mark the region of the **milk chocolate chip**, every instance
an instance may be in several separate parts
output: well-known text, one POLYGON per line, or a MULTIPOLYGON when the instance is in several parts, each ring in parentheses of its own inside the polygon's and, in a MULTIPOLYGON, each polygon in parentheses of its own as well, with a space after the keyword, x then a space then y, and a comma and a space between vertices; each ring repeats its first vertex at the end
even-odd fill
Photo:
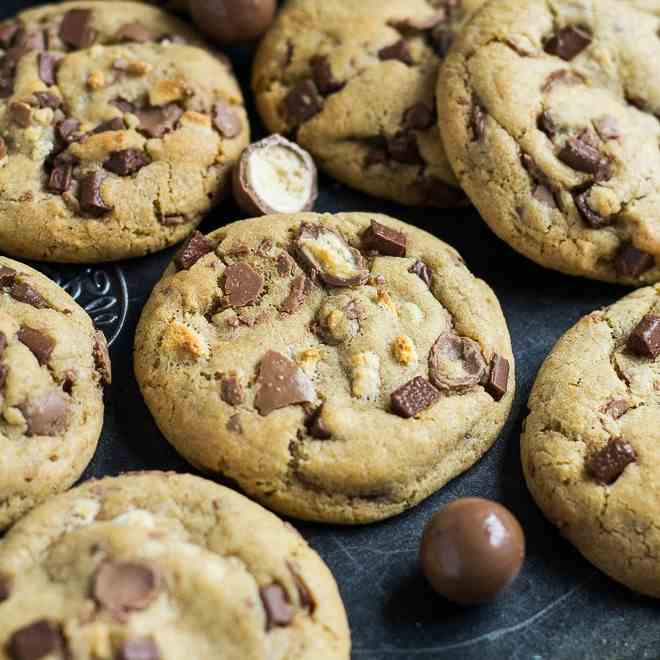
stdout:
POLYGON ((260 588, 260 594, 267 619, 267 630, 275 626, 287 626, 293 620, 293 609, 290 604, 285 590, 278 583, 274 583, 268 586, 260 588))
POLYGON ((178 270, 189 270, 200 258, 213 251, 213 244, 202 234, 198 231, 194 231, 191 235, 185 242, 175 257, 174 262, 178 270))
POLYGON ((413 417, 422 411, 433 405, 440 398, 440 392, 428 381, 420 376, 418 376, 396 390, 391 395, 391 408, 394 413, 402 417, 407 418, 413 417))
POLYGON ((72 9, 65 14, 60 25, 59 32, 60 38, 69 46, 76 49, 82 49, 87 48, 93 44, 96 36, 96 31, 91 27, 92 15, 92 11, 87 9, 72 9))
POLYGON ((575 170, 587 173, 592 174, 599 180, 605 180, 611 176, 610 163, 606 157, 602 156, 599 150, 589 143, 584 134, 577 137, 570 137, 558 154, 558 158, 567 165, 575 170))
POLYGON ((244 388, 236 376, 230 375, 221 377, 220 389, 221 399, 226 403, 233 406, 240 405, 244 399, 244 388))
POLYGON ((147 137, 154 138, 159 138, 174 129, 175 125, 183 114, 183 110, 175 104, 170 104, 159 107, 152 107, 140 110, 135 110, 134 114, 138 117, 140 124, 139 130, 144 133, 147 137))
POLYGON ((157 644, 152 638, 146 637, 142 637, 122 641, 117 650, 117 660, 160 660, 161 656, 157 644))
POLYGON ((653 314, 646 314, 633 330, 628 339, 627 346, 634 353, 641 356, 650 358, 654 360, 660 353, 660 316, 653 314))
POLYGON ((55 340, 50 336, 39 330, 23 325, 17 333, 17 337, 23 344, 27 346, 37 359, 41 366, 47 363, 55 346, 55 340))
POLYGON ((274 19, 277 5, 276 0, 190 0, 189 7, 193 19, 201 31, 218 44, 227 45, 232 45, 251 42, 261 36, 268 28, 274 19))
POLYGON ((52 86, 55 85, 55 70, 58 60, 58 58, 51 54, 46 52, 43 52, 38 54, 38 70, 40 79, 48 86, 52 86))
POLYGON ((506 509, 497 503, 479 498, 462 498, 454 501, 433 515, 427 524, 422 537, 419 554, 422 571, 435 591, 452 601, 462 604, 474 604, 492 600, 517 577, 523 563, 525 552, 525 541, 523 531, 515 517, 506 509))
POLYGON ((482 382, 487 370, 487 365, 478 343, 468 337, 461 337, 451 332, 447 332, 440 335, 432 347, 429 356, 429 373, 431 382, 440 390, 450 390, 468 388, 482 382))
POLYGON ((136 149, 127 149, 113 152, 109 158, 103 163, 103 168, 120 176, 128 176, 137 172, 148 164, 149 160, 144 151, 136 149))
POLYGON ((384 255, 398 257, 404 257, 406 252, 407 237, 403 232, 390 228, 372 219, 370 227, 362 234, 361 240, 363 249, 377 252, 384 255))
POLYGON ((105 202, 101 193, 101 189, 107 175, 99 170, 83 177, 80 181, 79 194, 80 207, 82 211, 96 217, 102 216, 114 209, 105 202))
POLYGON ((310 402, 315 399, 315 389, 312 383, 302 370, 293 361, 274 351, 268 351, 260 362, 257 380, 257 390, 254 401, 255 406, 261 415, 265 416, 277 409, 296 404, 310 402))
POLYGON ((52 390, 39 396, 29 398, 26 402, 18 406, 24 416, 27 426, 27 436, 55 436, 63 434, 69 426, 70 412, 69 398, 63 393, 58 390, 52 390))
POLYGON ((240 117, 237 111, 229 104, 223 101, 220 101, 213 106, 213 124, 224 137, 230 139, 236 137, 241 133, 242 125, 240 117))
POLYGON ((312 271, 317 272, 322 281, 329 286, 340 287, 354 286, 362 284, 368 279, 368 272, 364 266, 364 260, 359 251, 348 245, 344 238, 337 233, 320 225, 315 225, 304 223, 300 228, 296 242, 297 253, 305 263, 312 271))
POLYGON ((490 369, 485 386, 486 391, 492 396, 495 401, 500 401, 507 392, 508 388, 509 366, 508 360, 498 354, 494 354, 491 360, 490 369))
POLYGON ((64 641, 59 624, 47 619, 41 619, 15 631, 8 640, 7 649, 12 660, 38 660, 52 654, 60 654, 64 647, 64 641))
POLYGON ((49 307, 49 304, 41 294, 28 284, 20 281, 15 281, 12 286, 9 292, 10 296, 16 300, 16 301, 28 304, 38 309, 44 309, 49 307))
POLYGON ((143 610, 147 608, 157 596, 160 588, 161 582, 160 574, 151 565, 141 562, 119 561, 106 561, 101 564, 94 577, 93 584, 93 596, 99 604, 121 620, 125 619, 130 612, 143 610))
POLYGON ((258 273, 247 263, 237 263, 227 267, 224 274, 224 290, 228 300, 229 305, 234 308, 237 308, 252 304, 257 300, 263 289, 264 281, 262 276, 258 273))
POLYGON ((569 26, 561 29, 546 42, 545 47, 545 51, 550 54, 555 55, 565 60, 570 61, 585 49, 592 41, 591 36, 586 28, 575 26, 569 26))
POLYGON ((309 153, 279 135, 275 134, 249 146, 243 152, 237 165, 233 171, 233 189, 235 200, 244 212, 252 216, 257 216, 275 213, 297 213, 312 210, 318 195, 317 170, 313 160, 309 153))
POLYGON ((586 466, 589 473, 597 482, 605 485, 609 485, 615 482, 620 476, 628 465, 637 461, 637 455, 633 447, 627 442, 621 438, 610 438, 607 444, 601 449, 593 454, 588 458, 586 466))
POLYGON ((305 275, 299 273, 291 282, 288 295, 279 307, 279 311, 286 314, 292 314, 303 304, 307 291, 308 281, 305 275))

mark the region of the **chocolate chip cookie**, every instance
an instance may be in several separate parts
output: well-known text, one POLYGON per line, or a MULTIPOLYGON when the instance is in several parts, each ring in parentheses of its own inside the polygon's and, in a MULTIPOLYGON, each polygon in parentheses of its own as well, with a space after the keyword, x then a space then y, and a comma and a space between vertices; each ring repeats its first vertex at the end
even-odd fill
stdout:
MULTIPOLYGON (((543 0, 505 0, 488 4, 467 26, 446 60, 438 82, 439 121, 445 147, 460 182, 490 227, 514 248, 544 266, 567 273, 615 282, 637 285, 660 280, 660 268, 655 260, 660 254, 660 72, 660 15, 638 9, 634 3, 600 0, 560 1, 549 4, 543 0)), ((660 11, 659 0, 647 3, 660 11)))
POLYGON ((444 153, 438 132, 434 100, 439 65, 464 21, 484 0, 364 0, 358 3, 351 0, 293 0, 286 5, 262 42, 254 66, 253 85, 260 114, 270 130, 281 133, 294 133, 298 142, 312 153, 320 166, 340 181, 376 196, 412 205, 451 206, 466 202, 444 153))
POLYGON ((350 636, 343 606, 330 571, 294 528, 234 491, 193 476, 156 472, 133 474, 89 482, 36 508, 8 533, 0 547, 0 660, 36 660, 40 658, 93 658, 101 660, 177 660, 215 658, 242 660, 349 660, 350 636))
POLYGON ((197 232, 187 241, 155 289, 143 312, 135 342, 135 369, 144 397, 164 435, 190 462, 209 473, 220 473, 236 481, 247 493, 273 509, 304 519, 359 524, 385 518, 411 507, 475 463, 493 443, 510 410, 515 383, 508 330, 497 299, 485 283, 475 278, 452 248, 427 233, 386 216, 358 213, 327 215, 304 213, 266 217, 234 223, 205 237, 197 232))
POLYGON ((35 505, 54 493, 63 491, 79 478, 95 451, 103 422, 103 385, 111 381, 111 366, 104 334, 94 328, 92 321, 67 293, 43 275, 25 265, 0 257, 0 457, 0 531, 35 505))
POLYGON ((530 491, 543 512, 589 560, 613 578, 644 594, 660 598, 660 534, 657 522, 660 506, 657 487, 658 453, 660 432, 660 285, 639 290, 609 307, 586 316, 563 336, 544 363, 532 391, 521 443, 522 464, 530 491))
POLYGON ((0 248, 13 255, 53 261, 94 262, 141 255, 165 248, 187 236, 230 183, 230 169, 249 139, 249 129, 240 91, 226 61, 199 46, 203 43, 187 26, 159 9, 136 3, 73 2, 36 8, 0 25, 0 212, 0 248))

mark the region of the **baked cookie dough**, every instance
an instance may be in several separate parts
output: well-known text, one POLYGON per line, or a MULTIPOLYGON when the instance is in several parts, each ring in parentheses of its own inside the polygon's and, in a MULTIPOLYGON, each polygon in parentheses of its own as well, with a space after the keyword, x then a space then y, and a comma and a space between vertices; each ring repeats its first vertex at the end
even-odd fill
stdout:
POLYGON ((230 169, 249 140, 249 128, 240 90, 227 62, 201 47, 202 42, 190 28, 162 10, 136 3, 72 2, 32 9, 0 25, 0 47, 4 50, 0 65, 0 249, 15 256, 65 262, 95 262, 142 255, 165 248, 188 235, 230 183, 230 169))
POLYGON ((67 293, 42 274, 18 262, 0 256, 0 531, 44 499, 69 487, 79 478, 95 451, 103 423, 103 385, 111 381, 111 367, 104 335, 94 327, 90 318, 67 293))
POLYGON ((265 217, 233 223, 205 237, 196 232, 164 274, 143 311, 135 341, 135 370, 143 395, 163 434, 186 459, 208 473, 222 474, 236 481, 249 495, 279 512, 305 519, 343 523, 364 523, 392 516, 418 503, 476 462, 494 442, 510 410, 515 381, 508 330, 497 299, 486 283, 472 276, 455 250, 427 233, 386 216, 361 213, 326 215, 306 213, 265 217))
POLYGON ((174 660, 222 658, 228 660, 349 660, 350 638, 345 612, 331 572, 293 527, 234 491, 193 476, 154 472, 133 474, 89 482, 40 506, 13 527, 0 546, 0 660, 35 660, 42 657, 111 660, 174 660))
POLYGON ((586 316, 562 337, 541 368, 529 400, 530 413, 524 425, 521 443, 522 464, 529 489, 542 511, 581 552, 586 558, 610 576, 636 591, 660 598, 660 494, 658 487, 660 428, 660 319, 660 285, 639 290, 609 307, 586 316))
POLYGON ((379 197, 413 205, 452 206, 466 202, 443 150, 437 126, 434 100, 439 65, 464 21, 484 0, 363 0, 359 3, 352 0, 291 0, 281 11, 274 25, 263 39, 254 64, 253 83, 258 108, 267 127, 274 132, 295 133, 297 141, 312 153, 319 166, 344 183, 379 197))
POLYGON ((455 44, 442 69, 438 85, 438 107, 440 126, 445 148, 461 184, 490 227, 511 246, 543 266, 596 279, 636 285, 660 280, 657 258, 660 254, 660 109, 660 19, 650 9, 660 10, 660 0, 646 2, 647 12, 637 9, 635 3, 606 0, 553 1, 537 0, 504 0, 491 3, 475 16, 455 44))

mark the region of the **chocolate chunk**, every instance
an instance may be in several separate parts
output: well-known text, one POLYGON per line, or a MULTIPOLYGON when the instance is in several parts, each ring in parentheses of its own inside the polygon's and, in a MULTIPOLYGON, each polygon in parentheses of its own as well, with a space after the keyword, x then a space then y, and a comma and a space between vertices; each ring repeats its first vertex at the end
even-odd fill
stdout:
POLYGON ((293 273, 294 267, 294 263, 287 253, 280 253, 277 258, 277 270, 279 275, 283 277, 287 276, 293 273))
MULTIPOLYGON (((46 36, 44 30, 28 31, 24 29, 20 29, 16 36, 15 43, 16 51, 15 56, 17 61, 26 53, 32 51, 42 51, 46 49, 46 36)), ((7 56, 12 56, 8 51, 7 56)))
POLYGON ((640 250, 630 244, 623 246, 616 255, 615 260, 615 267, 618 274, 625 277, 632 278, 637 278, 655 266, 655 256, 640 250))
POLYGON ((109 158, 103 163, 103 168, 120 176, 128 176, 133 174, 143 168, 150 162, 144 151, 136 149, 126 149, 113 152, 109 158))
POLYGON ((504 396, 508 390, 509 364, 508 360, 498 354, 494 354, 491 360, 488 377, 484 386, 486 391, 492 396, 495 401, 500 401, 504 396))
POLYGON ((0 603, 8 600, 11 595, 13 581, 9 575, 1 574, 0 572, 0 603))
POLYGON ((59 32, 59 36, 67 45, 76 49, 84 49, 89 47, 93 44, 96 37, 96 31, 91 27, 92 17, 92 11, 87 9, 73 9, 66 12, 60 25, 59 32))
POLYGON ((124 620, 130 612, 144 610, 152 603, 159 593, 161 581, 160 574, 150 565, 142 562, 120 561, 105 561, 100 565, 93 579, 93 595, 98 604, 106 609, 119 619, 124 620))
POLYGON ((244 399, 244 388, 236 376, 227 376, 221 378, 220 391, 221 399, 226 403, 232 406, 240 405, 244 399))
POLYGON ((325 56, 316 56, 311 59, 311 64, 313 80, 318 90, 324 97, 335 93, 343 89, 346 83, 335 78, 333 74, 329 59, 325 56))
POLYGON ((558 154, 558 158, 567 165, 575 170, 595 175, 599 179, 607 179, 611 174, 609 160, 601 154, 599 150, 590 144, 583 136, 569 138, 558 154))
POLYGON ((13 79, 5 76, 0 73, 0 98, 6 98, 10 97, 13 93, 14 88, 14 84, 13 79))
POLYGON ((20 281, 15 281, 9 292, 10 296, 16 300, 16 301, 28 304, 38 309, 44 309, 50 307, 49 303, 45 299, 41 294, 28 284, 20 281))
POLYGON ((536 184, 532 192, 532 196, 538 201, 546 206, 556 209, 557 205, 554 195, 549 188, 542 184, 536 184))
POLYGON ((391 408, 394 413, 405 418, 410 418, 433 405, 440 398, 440 392, 428 381, 421 376, 417 376, 396 390, 391 395, 391 408))
POLYGON ((553 72, 549 74, 541 88, 543 92, 549 92, 554 86, 559 84, 570 85, 575 85, 584 83, 584 79, 578 74, 568 70, 562 69, 553 72))
POLYGON ((274 351, 268 351, 260 362, 257 381, 258 389, 255 396, 254 405, 263 417, 275 410, 294 404, 310 402, 315 399, 315 390, 313 384, 305 374, 293 361, 274 351))
POLYGON ((30 349, 37 359, 40 365, 46 365, 55 346, 55 340, 51 337, 41 331, 22 324, 17 334, 17 338, 30 349))
POLYGON ((104 334, 99 330, 95 330, 95 341, 93 349, 93 356, 96 370, 99 375, 102 384, 111 384, 112 380, 112 368, 106 339, 104 334))
POLYGON ((573 194, 574 201, 583 219, 593 228, 599 228, 610 224, 610 219, 599 214, 592 209, 589 205, 588 200, 590 193, 590 189, 589 189, 573 194))
POLYGON ((106 132, 120 131, 125 129, 125 125, 123 119, 118 117, 116 117, 109 120, 103 122, 96 127, 92 132, 94 134, 98 134, 106 132))
POLYGON ((598 482, 605 485, 609 485, 615 482, 621 475, 628 465, 637 461, 637 454, 632 446, 621 438, 610 438, 607 444, 601 449, 593 454, 587 459, 586 466, 588 473, 598 482))
POLYGON ((200 258, 214 250, 213 244, 202 234, 198 231, 194 231, 185 242, 175 257, 174 262, 178 270, 186 270, 192 267, 200 258))
POLYGON ((376 252, 384 255, 396 257, 405 257, 406 251, 407 238, 404 233, 388 227, 372 219, 370 227, 363 232, 361 239, 363 249, 376 252))
POLYGON ((81 210, 93 216, 100 216, 113 210, 112 207, 106 204, 101 193, 101 187, 107 175, 99 170, 83 177, 80 181, 79 198, 81 210))
POLYGON ((568 26, 560 30, 545 43, 545 51, 550 54, 555 55, 567 61, 571 60, 588 47, 592 40, 591 36, 586 29, 576 26, 568 26))
POLYGON ((609 415, 614 419, 618 419, 630 409, 631 405, 625 398, 618 397, 611 400, 602 408, 602 412, 609 415))
POLYGON ((291 281, 289 292, 286 298, 278 308, 280 312, 287 314, 292 314, 303 304, 307 291, 307 279, 305 275, 299 274, 291 281))
POLYGON ((33 95, 36 105, 40 108, 47 108, 56 109, 62 106, 62 100, 56 95, 49 92, 39 91, 41 92, 35 92, 33 95))
POLYGON ((427 130, 435 124, 435 114, 433 110, 423 102, 417 102, 405 111, 403 118, 403 125, 404 129, 413 130, 418 130, 422 131, 427 130))
POLYGON ((316 272, 325 284, 336 287, 356 286, 364 283, 368 277, 368 272, 364 266, 364 260, 359 251, 348 245, 344 238, 337 233, 320 225, 302 223, 296 241, 297 252, 301 259, 311 270, 316 272))
POLYGON ((309 120, 321 111, 323 106, 323 98, 313 80, 307 79, 299 83, 288 92, 283 101, 282 109, 288 121, 296 126, 309 120))
POLYGON ((317 607, 317 602, 310 588, 302 576, 297 566, 292 562, 287 561, 287 566, 295 582, 299 597, 301 607, 306 610, 309 614, 313 614, 317 607))
POLYGON ((552 116, 548 111, 544 111, 537 119, 537 127, 551 139, 554 138, 557 132, 557 126, 552 116))
POLYGON ((15 270, 0 264, 0 286, 5 287, 12 286, 14 283, 17 274, 15 270))
POLYGON ((111 101, 110 100, 110 104, 117 108, 124 113, 133 113, 135 110, 135 105, 129 101, 120 97, 119 97, 111 101))
POLYGON ((6 23, 0 26, 0 46, 4 49, 8 49, 12 44, 17 33, 20 29, 20 26, 16 23, 6 23))
POLYGON ((449 29, 438 27, 432 31, 431 37, 436 55, 441 58, 446 57, 455 39, 455 33, 449 29))
POLYGON ((43 83, 48 86, 52 86, 56 84, 55 74, 55 70, 58 60, 58 58, 49 53, 43 52, 38 55, 38 66, 39 76, 43 83))
POLYGON ((421 260, 417 260, 407 271, 415 274, 430 287, 432 279, 432 273, 428 266, 423 262, 421 260))
POLYGON ((325 425, 322 418, 323 404, 313 410, 305 419, 305 426, 309 435, 317 439, 323 439, 321 440, 329 439, 332 435, 325 425))
POLYGON ((73 118, 68 118, 63 120, 56 125, 56 133, 60 140, 61 140, 65 143, 70 143, 75 141, 75 137, 80 128, 80 122, 73 118))
POLYGON ((365 158, 364 165, 368 168, 377 165, 386 165, 389 161, 389 156, 385 140, 383 139, 382 144, 377 144, 373 140, 368 146, 368 150, 365 158))
POLYGON ((285 591, 279 584, 274 583, 266 587, 262 587, 259 591, 267 619, 267 630, 275 626, 288 626, 292 620, 294 612, 289 602, 288 597, 285 591))
POLYGON ((397 60, 407 65, 411 66, 415 63, 405 40, 402 39, 390 45, 383 48, 378 51, 378 56, 381 61, 393 60, 397 60))
POLYGON ((116 660, 160 660, 160 654, 159 649, 156 643, 152 638, 143 637, 123 641, 118 647, 117 652, 116 660))
POLYGON ((13 660, 39 660, 52 654, 60 654, 64 647, 64 641, 59 624, 47 619, 41 619, 17 630, 10 637, 7 646, 8 653, 13 660))
POLYGON ((241 120, 237 112, 233 109, 231 105, 222 100, 214 105, 213 112, 213 124, 222 135, 229 139, 236 137, 241 133, 242 125, 241 120))
POLYGON ((263 289, 264 281, 262 276, 257 272, 247 263, 237 263, 227 267, 224 274, 224 288, 225 294, 228 298, 229 305, 234 308, 242 307, 253 304, 257 300, 263 289))
POLYGON ((9 113, 11 118, 14 123, 23 128, 26 128, 30 126, 32 122, 32 110, 28 104, 21 102, 12 102, 9 107, 9 113))
POLYGON ((411 131, 401 131, 394 135, 386 138, 387 148, 390 157, 395 161, 402 163, 416 165, 424 162, 419 151, 416 135, 411 131))
POLYGON ((633 330, 628 339, 627 345, 632 352, 638 355, 654 359, 660 354, 660 316, 652 314, 647 314, 638 324, 633 330))
POLYGON ((616 118, 609 115, 605 115, 594 121, 594 126, 602 140, 616 140, 620 138, 622 134, 618 120, 616 118))
POLYGON ((73 169, 72 165, 65 163, 54 167, 50 174, 47 185, 48 190, 55 193, 61 194, 70 190, 72 185, 73 179, 72 180, 73 169))
POLYGON ((445 8, 441 8, 426 17, 421 17, 414 15, 400 19, 389 21, 389 25, 400 31, 413 31, 424 32, 431 29, 447 19, 447 12, 445 8))
POLYGON ((136 21, 122 25, 115 35, 115 40, 118 42, 125 42, 146 43, 151 41, 155 41, 156 37, 152 32, 139 22, 136 21))
POLYGON ((27 436, 55 436, 63 434, 69 426, 70 412, 69 400, 66 394, 57 390, 52 390, 44 394, 29 399, 18 406, 24 416, 27 426, 27 436))
POLYGON ((486 120, 486 114, 480 105, 476 102, 474 102, 471 108, 469 120, 469 126, 472 136, 472 141, 481 141, 485 134, 486 120))
POLYGON ((149 108, 142 110, 136 110, 135 114, 138 118, 140 122, 140 131, 152 138, 159 138, 173 130, 184 111, 174 103, 160 107, 149 108))
POLYGON ((432 347, 429 356, 429 373, 432 384, 440 390, 459 390, 471 387, 483 381, 487 370, 487 366, 480 347, 478 343, 468 337, 461 337, 451 332, 447 332, 440 335, 432 347))
MULTIPOLYGON (((0 390, 4 388, 5 385, 8 372, 8 366, 3 364, 0 364, 0 390)), ((2 600, 0 597, 0 601, 2 600)), ((1 584, 0 587, 1 589, 1 584)))

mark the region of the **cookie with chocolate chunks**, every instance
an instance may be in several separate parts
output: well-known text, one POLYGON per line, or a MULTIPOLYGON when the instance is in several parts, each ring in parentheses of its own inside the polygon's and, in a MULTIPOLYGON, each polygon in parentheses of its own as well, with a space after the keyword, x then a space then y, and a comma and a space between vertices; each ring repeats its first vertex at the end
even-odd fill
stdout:
MULTIPOLYGON (((193 240, 204 248, 182 268, 179 258, 167 269, 143 311, 135 339, 135 371, 144 399, 167 440, 192 464, 234 480, 252 497, 276 511, 295 517, 326 522, 361 523, 387 518, 413 506, 469 467, 490 448, 508 415, 515 390, 515 371, 507 327, 493 292, 469 272, 457 252, 430 234, 387 216, 369 213, 323 214, 277 214, 236 222, 205 236, 196 233, 193 240)), ((274 588, 265 597, 277 628, 287 605, 274 588)))
POLYGON ((438 71, 452 41, 484 0, 396 0, 355 2, 351 0, 292 0, 283 7, 259 48, 253 70, 253 86, 260 115, 270 132, 294 135, 299 144, 311 153, 321 168, 344 183, 378 197, 416 206, 454 207, 466 201, 445 154, 438 131, 434 97, 438 71))
POLYGON ((568 274, 638 286, 660 281, 660 231, 657 224, 660 217, 660 86, 660 2, 656 0, 589 0, 577 6, 569 0, 548 4, 542 0, 505 0, 491 3, 474 17, 455 42, 443 65, 437 85, 437 107, 440 130, 447 155, 464 190, 493 231, 516 250, 541 265, 568 274))
MULTIPOLYGON (((3 419, 0 434, 0 447, 4 468, 0 466, 0 530, 6 528, 39 502, 70 487, 81 475, 96 449, 103 421, 103 385, 111 380, 111 366, 105 336, 95 328, 92 321, 67 293, 45 276, 21 263, 0 256, 0 415, 3 419)), ((0 568, 0 595, 4 583, 0 568)))
POLYGON ((0 182, 0 250, 15 257, 47 261, 93 263, 142 256, 184 241, 231 184, 231 170, 249 141, 249 125, 240 88, 226 60, 213 53, 193 29, 164 10, 135 2, 93 2, 84 0, 46 5, 25 11, 0 25, 0 115, 6 119, 2 127, 0 182))
POLYGON ((239 493, 197 476, 153 471, 88 482, 33 509, 6 534, 0 547, 0 656, 5 660, 81 657, 120 660, 183 660, 190 658, 267 658, 276 645, 278 657, 294 660, 350 660, 350 635, 345 610, 331 571, 293 527, 239 493))
POLYGON ((521 441, 521 459, 528 487, 543 512, 590 562, 616 580, 636 591, 660 599, 660 576, 655 558, 660 552, 660 540, 654 532, 660 506, 649 485, 655 483, 660 473, 660 459, 657 449, 660 438, 660 403, 656 384, 660 379, 660 361, 655 357, 658 353, 658 324, 660 320, 660 284, 653 287, 642 288, 607 307, 585 316, 562 337, 547 358, 536 379, 528 405, 530 413, 524 423, 521 441))

